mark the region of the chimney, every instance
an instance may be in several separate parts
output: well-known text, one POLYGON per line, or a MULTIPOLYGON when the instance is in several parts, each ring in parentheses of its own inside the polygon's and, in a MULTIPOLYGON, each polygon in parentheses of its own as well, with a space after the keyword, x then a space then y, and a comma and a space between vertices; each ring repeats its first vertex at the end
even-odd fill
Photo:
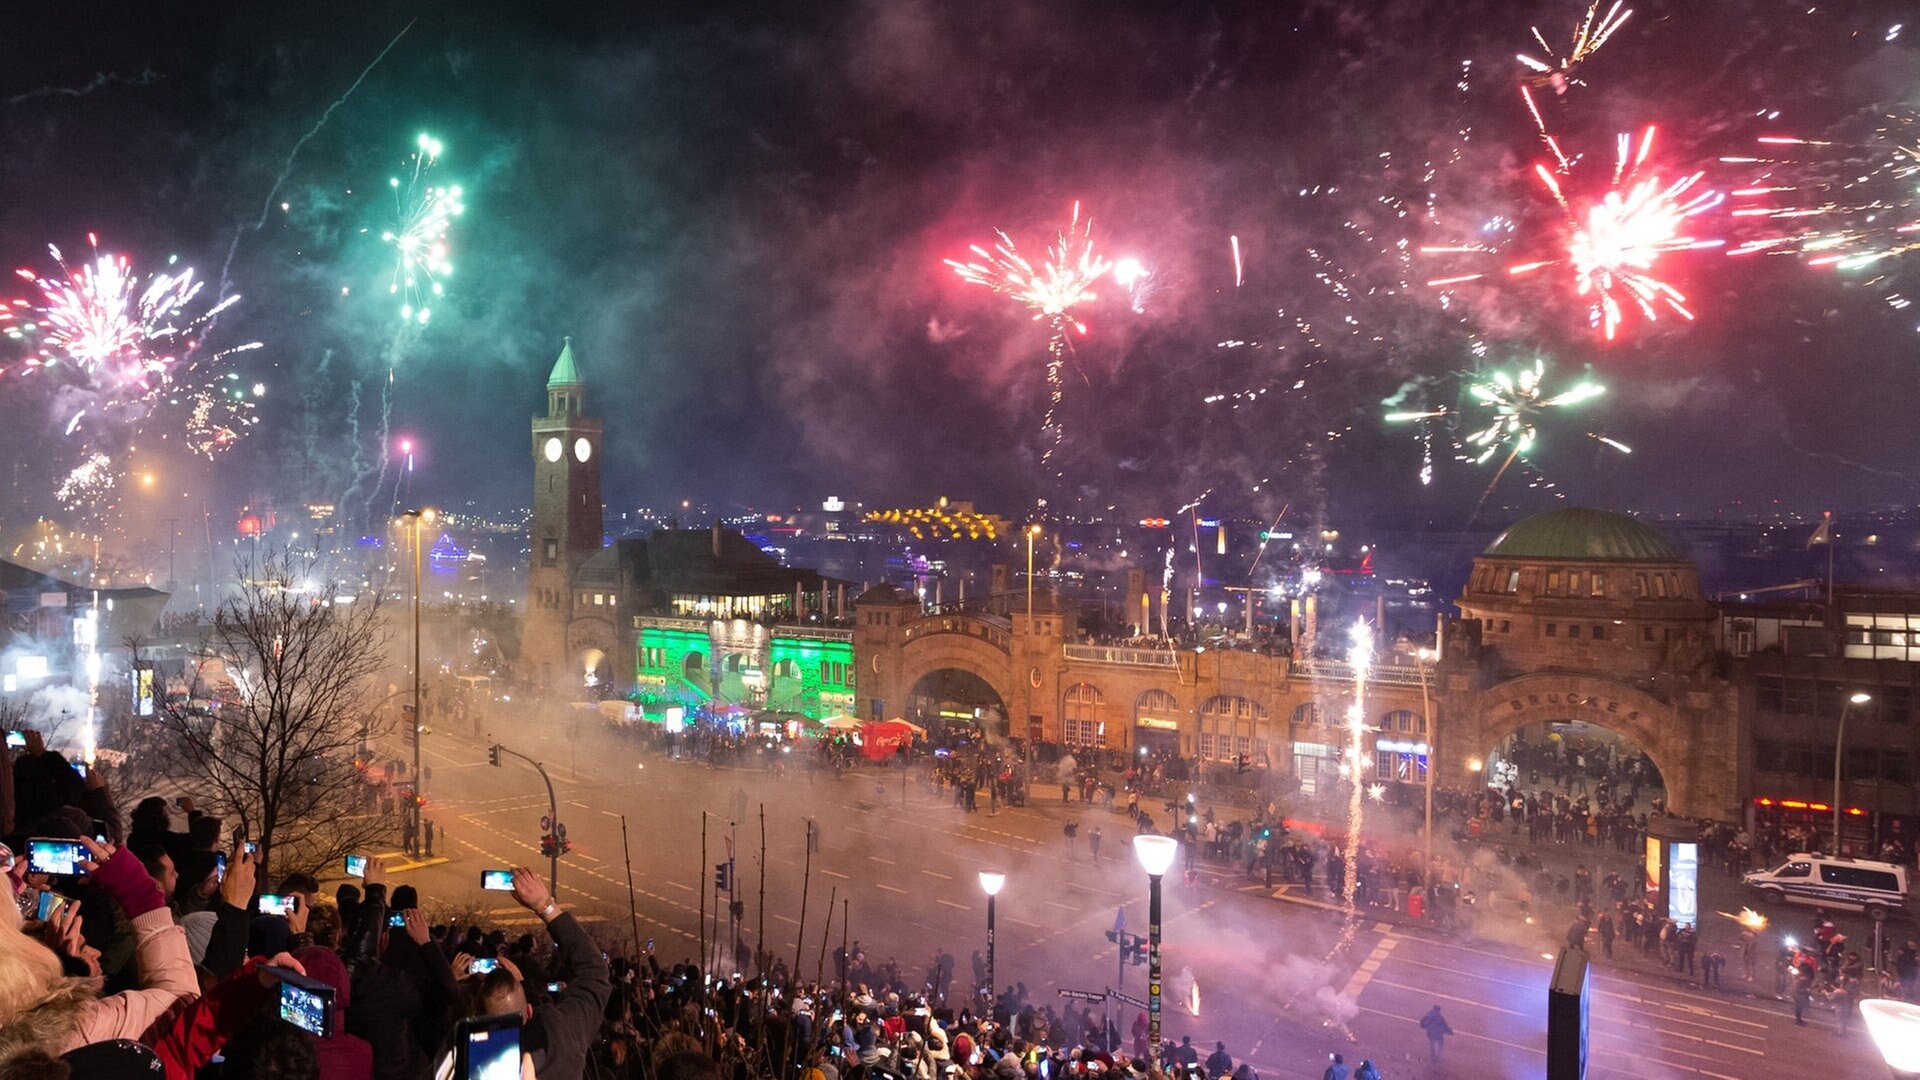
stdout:
POLYGON ((711 534, 711 546, 713 559, 717 562, 721 559, 722 551, 722 525, 717 521, 712 525, 711 534))

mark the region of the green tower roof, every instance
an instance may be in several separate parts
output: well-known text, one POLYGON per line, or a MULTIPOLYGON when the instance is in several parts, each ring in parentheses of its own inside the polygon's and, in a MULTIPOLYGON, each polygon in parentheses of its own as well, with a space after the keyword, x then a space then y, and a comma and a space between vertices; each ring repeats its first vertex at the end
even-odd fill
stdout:
POLYGON ((1485 551, 1483 555, 1519 559, 1558 559, 1615 562, 1648 562, 1679 563, 1688 561, 1683 554, 1662 532, 1626 515, 1587 508, 1568 508, 1530 516, 1506 529, 1485 551))
POLYGON ((563 347, 549 377, 547 385, 549 389, 564 386, 577 386, 584 385, 584 380, 581 376, 575 363, 571 347, 571 339, 569 335, 563 339, 563 347))

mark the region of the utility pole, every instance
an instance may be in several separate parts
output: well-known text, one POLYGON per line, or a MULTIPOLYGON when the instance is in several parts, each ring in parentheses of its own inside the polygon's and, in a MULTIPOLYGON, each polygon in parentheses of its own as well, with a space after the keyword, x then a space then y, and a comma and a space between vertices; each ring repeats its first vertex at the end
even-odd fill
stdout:
POLYGON ((760 807, 760 858, 757 908, 758 927, 756 933, 755 965, 756 973, 764 978, 771 958, 771 950, 765 936, 766 830, 765 808, 763 802, 760 807))
POLYGON ((637 912, 634 890, 630 846, 626 815, 621 814, 623 850, 626 865, 630 918, 636 957, 641 953, 641 942, 638 929, 637 912))
POLYGON ((801 978, 801 966, 805 940, 805 928, 810 887, 811 859, 814 846, 813 819, 805 819, 806 837, 803 877, 802 905, 796 939, 796 957, 792 976, 797 980, 801 978))

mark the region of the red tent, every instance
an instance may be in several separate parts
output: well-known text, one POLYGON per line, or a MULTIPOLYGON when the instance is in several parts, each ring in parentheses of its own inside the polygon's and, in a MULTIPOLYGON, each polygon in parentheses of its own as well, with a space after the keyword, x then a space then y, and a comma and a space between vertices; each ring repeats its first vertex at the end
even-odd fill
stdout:
POLYGON ((917 734, 925 732, 921 729, 901 718, 880 722, 867 722, 860 728, 862 753, 870 760, 878 762, 887 760, 910 745, 917 734))

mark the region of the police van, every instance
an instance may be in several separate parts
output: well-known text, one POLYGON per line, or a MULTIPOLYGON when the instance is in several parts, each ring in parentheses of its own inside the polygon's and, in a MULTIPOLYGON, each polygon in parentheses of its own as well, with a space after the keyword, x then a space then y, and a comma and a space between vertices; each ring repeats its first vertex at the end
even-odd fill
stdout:
POLYGON ((1790 854, 1786 862, 1773 869, 1747 872, 1742 879, 1743 885, 1756 892, 1763 901, 1864 912, 1875 919, 1908 912, 1908 868, 1900 864, 1813 853, 1790 854))

